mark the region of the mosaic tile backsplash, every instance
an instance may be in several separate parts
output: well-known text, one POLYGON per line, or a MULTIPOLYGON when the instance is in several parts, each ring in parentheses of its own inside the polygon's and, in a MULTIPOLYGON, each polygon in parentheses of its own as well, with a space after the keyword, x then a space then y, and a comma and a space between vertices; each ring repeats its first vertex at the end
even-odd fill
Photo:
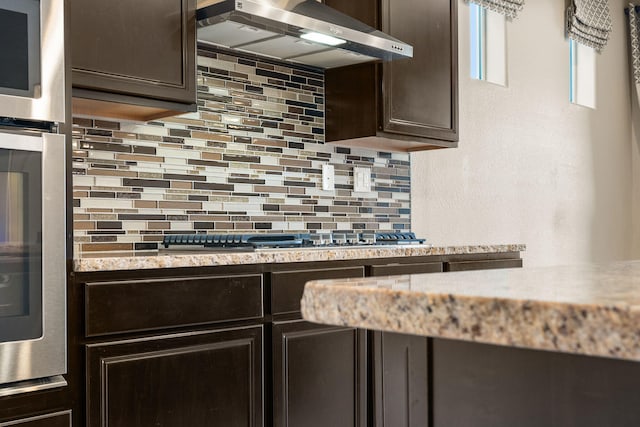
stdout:
POLYGON ((201 50, 198 59, 198 112, 146 123, 123 122, 74 117, 73 153, 75 257, 118 252, 151 252, 157 250, 164 234, 181 233, 325 232, 335 230, 408 230, 410 226, 410 166, 408 154, 382 152, 324 144, 324 93, 322 73, 252 58, 201 50), (353 189, 353 166, 372 168, 372 192, 356 194, 353 189), (326 163, 335 167, 335 191, 322 191, 322 167, 326 163))

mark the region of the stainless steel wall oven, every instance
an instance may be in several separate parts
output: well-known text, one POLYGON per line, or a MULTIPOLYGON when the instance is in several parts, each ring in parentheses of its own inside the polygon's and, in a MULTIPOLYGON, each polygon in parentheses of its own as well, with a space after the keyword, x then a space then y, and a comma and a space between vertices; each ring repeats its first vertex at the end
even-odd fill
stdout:
POLYGON ((0 117, 6 117, 53 122, 65 122, 64 35, 64 0, 0 0, 0 40, 2 44, 0 51, 0 117))
POLYGON ((0 0, 0 38, 3 47, 0 51, 0 396, 67 384, 62 376, 66 372, 66 207, 65 136, 57 133, 67 114, 65 106, 64 0, 0 0))

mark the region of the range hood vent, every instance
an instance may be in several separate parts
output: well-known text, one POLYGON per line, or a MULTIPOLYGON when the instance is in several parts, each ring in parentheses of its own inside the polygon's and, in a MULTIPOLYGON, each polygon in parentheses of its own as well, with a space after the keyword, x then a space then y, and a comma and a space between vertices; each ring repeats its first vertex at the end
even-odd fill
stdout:
POLYGON ((208 0, 209 5, 200 8, 197 12, 198 29, 197 36, 199 42, 238 50, 286 61, 327 69, 373 61, 387 61, 413 57, 413 47, 367 25, 314 0, 227 0, 217 1, 208 0))

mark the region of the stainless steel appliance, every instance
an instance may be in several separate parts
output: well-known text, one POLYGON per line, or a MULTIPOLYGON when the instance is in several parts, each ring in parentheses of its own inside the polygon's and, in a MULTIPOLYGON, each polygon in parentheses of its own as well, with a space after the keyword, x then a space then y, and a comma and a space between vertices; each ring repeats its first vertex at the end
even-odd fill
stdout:
POLYGON ((324 68, 332 68, 372 61, 389 60, 413 57, 413 47, 363 23, 339 12, 315 0, 209 0, 201 2, 206 5, 197 11, 198 29, 197 33, 198 41, 293 62, 324 68))
POLYGON ((53 122, 65 122, 64 37, 64 0, 0 0, 0 40, 2 44, 0 51, 0 117, 8 117, 53 122))
POLYGON ((0 396, 66 385, 63 375, 66 371, 66 231, 65 136, 56 133, 65 118, 64 55, 64 0, 0 0, 0 39, 4 45, 0 52, 0 396))
POLYGON ((18 134, 0 131, 0 396, 21 391, 65 384, 61 374, 66 373, 66 311, 65 288, 66 267, 65 246, 65 148, 64 135, 48 134, 18 134), (16 383, 35 379, 35 383, 16 383))
POLYGON ((428 246, 423 238, 417 238, 413 232, 365 232, 361 233, 343 232, 333 232, 335 233, 295 234, 189 234, 168 235, 163 238, 163 245, 166 250, 251 250, 282 248, 340 248, 370 246, 411 245, 428 246))

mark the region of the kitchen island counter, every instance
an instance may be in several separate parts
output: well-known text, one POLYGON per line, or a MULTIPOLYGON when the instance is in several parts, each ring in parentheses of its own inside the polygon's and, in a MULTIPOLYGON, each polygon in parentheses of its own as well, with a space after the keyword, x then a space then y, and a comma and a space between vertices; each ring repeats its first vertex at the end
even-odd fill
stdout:
POLYGON ((307 281, 302 300, 302 317, 312 322, 374 330, 374 352, 381 361, 373 368, 377 395, 376 420, 383 420, 385 425, 444 427, 568 427, 636 427, 640 418, 640 387, 640 260, 599 265, 438 273, 343 280, 307 281))
POLYGON ((220 266, 327 261, 356 260, 360 259, 383 258, 412 257, 447 255, 472 255, 476 254, 517 253, 525 250, 527 246, 520 244, 500 244, 496 245, 438 246, 424 245, 404 245, 320 248, 275 249, 254 251, 220 251, 162 252, 143 256, 130 254, 101 255, 94 257, 85 257, 73 259, 73 268, 75 272, 91 272, 191 267, 220 266))
POLYGON ((306 285, 302 303, 303 318, 313 322, 509 346, 593 356, 600 356, 640 361, 640 260, 607 264, 523 269, 510 269, 373 278, 333 280, 310 282, 306 285))

